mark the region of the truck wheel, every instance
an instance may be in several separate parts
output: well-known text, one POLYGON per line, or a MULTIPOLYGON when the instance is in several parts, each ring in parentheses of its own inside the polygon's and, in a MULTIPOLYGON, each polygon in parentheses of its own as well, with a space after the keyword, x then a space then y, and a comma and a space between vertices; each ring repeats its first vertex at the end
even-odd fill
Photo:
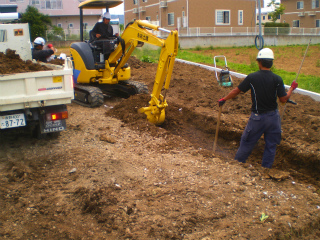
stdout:
POLYGON ((33 133, 34 137, 38 139, 39 140, 44 139, 48 136, 47 135, 46 133, 41 133, 40 124, 37 124, 34 129, 33 133))
POLYGON ((55 139, 59 137, 61 132, 51 132, 53 133, 48 133, 48 137, 52 138, 50 139, 55 139))

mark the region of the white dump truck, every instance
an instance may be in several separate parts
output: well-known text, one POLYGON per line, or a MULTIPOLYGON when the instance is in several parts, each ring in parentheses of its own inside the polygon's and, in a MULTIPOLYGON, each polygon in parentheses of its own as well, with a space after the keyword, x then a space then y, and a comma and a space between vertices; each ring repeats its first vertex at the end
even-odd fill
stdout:
MULTIPOLYGON (((0 75, 0 131, 5 129, 29 126, 35 127, 37 137, 42 137, 49 133, 53 133, 62 131, 66 129, 66 121, 68 114, 66 104, 70 104, 74 96, 73 87, 72 64, 70 60, 66 59, 64 66, 49 64, 45 65, 53 70, 0 75)), ((26 60, 31 59, 31 45, 28 24, 0 24, 0 52, 5 52, 8 48, 12 50, 16 50, 16 53, 20 55, 21 59, 26 60)))

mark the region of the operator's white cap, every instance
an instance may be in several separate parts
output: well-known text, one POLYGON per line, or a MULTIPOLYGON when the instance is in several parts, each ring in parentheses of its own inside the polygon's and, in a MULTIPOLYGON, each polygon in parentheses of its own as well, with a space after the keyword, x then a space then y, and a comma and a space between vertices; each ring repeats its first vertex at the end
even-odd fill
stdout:
POLYGON ((45 44, 45 40, 43 38, 39 37, 38 37, 34 40, 34 44, 36 45, 40 45, 44 46, 45 44))
POLYGON ((269 48, 264 48, 262 49, 258 52, 257 59, 263 59, 274 60, 274 55, 273 51, 269 48))
POLYGON ((105 18, 110 20, 111 18, 111 14, 109 12, 105 12, 102 16, 102 18, 105 18))

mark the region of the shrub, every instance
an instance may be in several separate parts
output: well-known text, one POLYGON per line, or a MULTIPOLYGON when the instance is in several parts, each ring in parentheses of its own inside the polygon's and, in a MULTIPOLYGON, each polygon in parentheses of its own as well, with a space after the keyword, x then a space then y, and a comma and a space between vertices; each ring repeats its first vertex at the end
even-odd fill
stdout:
POLYGON ((279 23, 267 22, 269 23, 265 23, 264 32, 265 35, 277 35, 275 34, 282 35, 286 35, 290 33, 290 25, 287 23, 279 23))
POLYGON ((154 62, 152 58, 148 56, 144 55, 144 57, 143 55, 141 61, 144 62, 149 63, 153 63, 154 62))

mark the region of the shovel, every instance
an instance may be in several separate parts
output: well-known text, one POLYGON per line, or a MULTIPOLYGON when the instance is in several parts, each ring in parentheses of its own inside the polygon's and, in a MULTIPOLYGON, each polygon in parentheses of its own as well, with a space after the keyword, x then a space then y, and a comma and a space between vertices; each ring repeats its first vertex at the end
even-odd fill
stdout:
POLYGON ((222 106, 223 105, 219 106, 219 109, 218 118, 216 130, 214 143, 213 148, 213 153, 215 153, 217 141, 218 139, 218 134, 220 123, 220 119, 222 110, 222 106))
MULTIPOLYGON (((310 45, 311 41, 311 38, 310 40, 307 47, 303 58, 299 69, 295 79, 296 82, 297 80, 299 75, 304 61, 310 45)), ((283 118, 286 108, 287 105, 285 104, 290 103, 295 105, 298 104, 294 102, 289 99, 284 105, 284 106, 280 119, 282 123, 283 118)))

